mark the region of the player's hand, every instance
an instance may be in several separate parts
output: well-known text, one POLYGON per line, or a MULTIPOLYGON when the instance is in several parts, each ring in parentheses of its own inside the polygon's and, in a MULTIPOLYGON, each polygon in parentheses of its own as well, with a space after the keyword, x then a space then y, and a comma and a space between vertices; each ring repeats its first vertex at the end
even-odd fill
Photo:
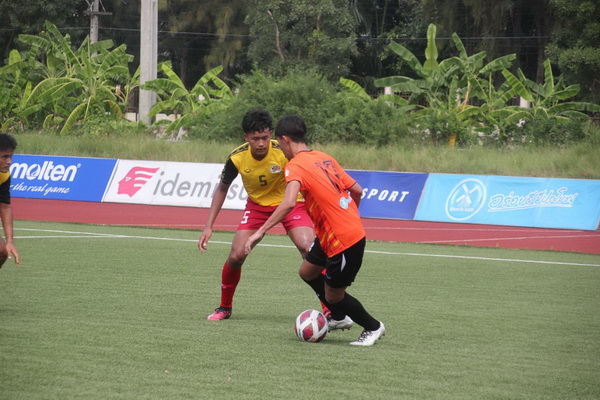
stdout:
POLYGON ((20 264, 19 255, 13 243, 7 243, 6 246, 6 250, 8 254, 8 259, 12 259, 14 255, 14 261, 17 266, 21 265, 20 264))
POLYGON ((203 252, 207 250, 207 245, 209 240, 212 235, 212 229, 208 228, 206 228, 202 233, 202 234, 199 239, 198 243, 198 247, 201 253, 205 253, 203 252))
POLYGON ((250 236, 247 240, 245 246, 245 253, 246 255, 250 254, 250 253, 255 245, 264 237, 264 234, 258 233, 260 232, 256 232, 250 236))

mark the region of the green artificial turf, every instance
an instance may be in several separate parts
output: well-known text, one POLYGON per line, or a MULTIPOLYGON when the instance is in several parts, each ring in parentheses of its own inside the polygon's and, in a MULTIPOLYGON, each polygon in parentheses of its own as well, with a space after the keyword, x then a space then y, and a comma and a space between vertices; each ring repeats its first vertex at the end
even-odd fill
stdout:
POLYGON ((600 399, 600 256, 569 253, 374 242, 369 242, 362 270, 349 292, 361 300, 369 312, 386 323, 387 335, 373 347, 357 348, 347 344, 361 333, 358 325, 349 331, 331 333, 319 344, 299 342, 292 327, 297 314, 306 309, 320 307, 315 296, 296 274, 301 258, 286 236, 267 236, 247 259, 235 299, 232 319, 213 323, 204 319, 219 303, 221 268, 229 250, 232 233, 215 233, 207 253, 201 255, 196 246, 199 233, 192 231, 15 221, 16 244, 21 256, 21 268, 9 260, 0 271, 0 399, 441 399, 600 399))

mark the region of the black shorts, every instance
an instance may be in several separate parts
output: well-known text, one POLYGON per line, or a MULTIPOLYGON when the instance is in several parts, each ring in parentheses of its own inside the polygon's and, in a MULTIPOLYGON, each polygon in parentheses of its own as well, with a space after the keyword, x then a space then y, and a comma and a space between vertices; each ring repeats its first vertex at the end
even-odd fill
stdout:
POLYGON ((325 280, 328 285, 333 288, 341 288, 351 285, 361 267, 366 243, 366 238, 362 239, 344 251, 332 257, 327 257, 320 244, 318 238, 316 238, 306 257, 306 261, 325 268, 326 272, 325 280))

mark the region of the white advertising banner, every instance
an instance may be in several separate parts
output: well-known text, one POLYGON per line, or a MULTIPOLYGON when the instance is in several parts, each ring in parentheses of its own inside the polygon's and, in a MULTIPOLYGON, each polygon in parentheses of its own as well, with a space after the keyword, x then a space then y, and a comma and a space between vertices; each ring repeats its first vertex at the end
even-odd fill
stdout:
MULTIPOLYGON (((220 180, 223 164, 209 164, 173 162, 118 160, 116 167, 108 185, 102 201, 107 202, 178 206, 209 208, 213 194, 220 180)), ((223 207, 227 209, 244 209, 247 195, 239 175, 231 185, 223 207)))

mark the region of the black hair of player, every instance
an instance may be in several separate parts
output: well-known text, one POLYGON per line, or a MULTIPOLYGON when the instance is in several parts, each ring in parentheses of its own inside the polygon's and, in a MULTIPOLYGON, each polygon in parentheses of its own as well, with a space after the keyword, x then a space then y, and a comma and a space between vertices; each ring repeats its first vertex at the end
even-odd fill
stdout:
POLYGON ((261 132, 266 129, 272 130, 272 126, 273 122, 272 118, 269 112, 263 109, 256 108, 248 111, 244 116, 242 122, 242 128, 244 133, 261 132))
POLYGON ((16 139, 12 136, 8 134, 0 132, 0 151, 5 151, 10 150, 14 151, 17 147, 17 143, 16 139))
POLYGON ((300 143, 306 143, 306 138, 307 130, 305 122, 300 116, 294 115, 289 115, 281 118, 277 123, 275 129, 275 137, 280 137, 285 136, 290 138, 293 142, 300 143))

